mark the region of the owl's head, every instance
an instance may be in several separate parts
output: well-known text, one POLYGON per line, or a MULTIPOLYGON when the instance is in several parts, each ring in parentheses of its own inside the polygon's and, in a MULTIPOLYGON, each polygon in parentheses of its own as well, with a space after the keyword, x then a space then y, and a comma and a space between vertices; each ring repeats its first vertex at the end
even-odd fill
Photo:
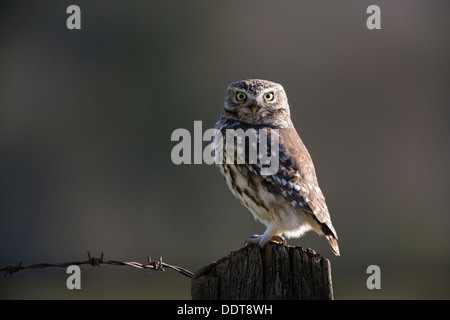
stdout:
POLYGON ((270 81, 255 79, 249 79, 236 82, 230 84, 227 89, 221 118, 232 119, 251 124, 258 124, 276 127, 289 127, 293 125, 290 119, 290 112, 286 94, 282 85, 270 81))

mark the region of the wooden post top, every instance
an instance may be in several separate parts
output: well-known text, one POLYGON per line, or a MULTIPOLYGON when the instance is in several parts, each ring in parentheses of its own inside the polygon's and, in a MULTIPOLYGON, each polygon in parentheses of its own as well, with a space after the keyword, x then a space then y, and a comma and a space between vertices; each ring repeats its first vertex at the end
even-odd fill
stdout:
POLYGON ((263 249, 254 245, 248 246, 235 251, 203 268, 196 272, 191 283, 192 300, 314 300, 318 299, 333 300, 333 293, 330 261, 309 249, 281 244, 269 243, 263 249))

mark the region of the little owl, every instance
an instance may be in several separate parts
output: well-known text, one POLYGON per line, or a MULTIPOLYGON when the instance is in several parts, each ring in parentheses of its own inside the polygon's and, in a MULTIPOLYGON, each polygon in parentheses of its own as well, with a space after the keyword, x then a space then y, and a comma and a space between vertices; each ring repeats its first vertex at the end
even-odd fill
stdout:
POLYGON ((292 123, 287 97, 283 87, 279 84, 263 80, 252 79, 231 83, 227 89, 223 108, 216 127, 225 140, 227 129, 241 129, 245 131, 253 128, 257 133, 262 129, 267 131, 267 138, 276 133, 278 141, 278 170, 271 175, 261 174, 264 166, 261 162, 259 152, 257 161, 249 161, 249 150, 252 146, 246 145, 245 162, 237 163, 226 163, 227 153, 223 151, 223 161, 217 164, 231 191, 253 215, 255 219, 259 220, 268 227, 262 236, 253 236, 246 240, 246 244, 256 244, 261 247, 270 241, 286 243, 282 236, 291 237, 301 237, 306 231, 313 230, 327 238, 333 252, 339 256, 338 236, 331 222, 325 199, 319 186, 313 163, 309 154, 292 123))

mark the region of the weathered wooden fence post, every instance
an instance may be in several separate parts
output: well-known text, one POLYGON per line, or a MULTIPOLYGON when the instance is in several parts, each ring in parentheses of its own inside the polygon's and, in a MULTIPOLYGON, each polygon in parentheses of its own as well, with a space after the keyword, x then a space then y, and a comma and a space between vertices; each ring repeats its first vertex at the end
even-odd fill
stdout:
POLYGON ((297 299, 305 300, 318 299, 333 300, 333 293, 330 261, 309 249, 279 244, 270 243, 263 248, 252 245, 231 253, 226 257, 216 261, 196 272, 191 283, 192 300, 248 300, 297 299))

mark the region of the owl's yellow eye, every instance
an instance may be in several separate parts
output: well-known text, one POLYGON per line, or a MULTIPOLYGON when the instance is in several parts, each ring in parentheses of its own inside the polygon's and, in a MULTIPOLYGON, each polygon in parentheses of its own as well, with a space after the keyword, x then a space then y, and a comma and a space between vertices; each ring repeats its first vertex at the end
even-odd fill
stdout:
POLYGON ((265 93, 263 96, 264 99, 268 101, 272 101, 274 98, 274 94, 271 92, 267 92, 269 93, 265 93))
POLYGON ((243 101, 247 98, 246 94, 242 92, 238 92, 236 95, 236 100, 239 101, 243 101))

